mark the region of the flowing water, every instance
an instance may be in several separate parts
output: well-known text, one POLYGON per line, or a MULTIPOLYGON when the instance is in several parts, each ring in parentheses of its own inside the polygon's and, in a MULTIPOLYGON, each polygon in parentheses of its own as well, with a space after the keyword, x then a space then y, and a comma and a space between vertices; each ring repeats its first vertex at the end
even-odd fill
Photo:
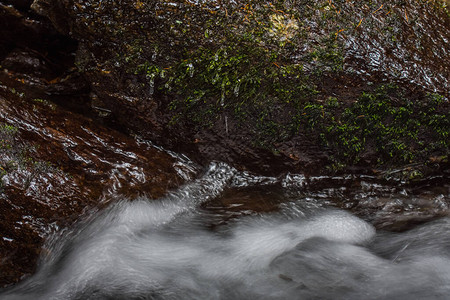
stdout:
POLYGON ((309 179, 299 175, 287 175, 283 178, 261 177, 238 171, 222 163, 213 163, 205 173, 197 179, 157 200, 152 200, 142 197, 134 200, 120 199, 102 212, 81 221, 71 229, 63 230, 48 240, 37 273, 19 284, 0 293, 0 299, 271 299, 447 299, 450 292, 450 219, 445 216, 402 232, 376 230, 372 224, 382 224, 373 213, 374 202, 381 203, 378 211, 390 212, 391 219, 416 212, 418 216, 427 216, 427 211, 436 218, 437 210, 446 215, 449 201, 449 187, 444 184, 439 191, 412 194, 411 189, 404 189, 400 192, 370 181, 359 181, 358 192, 345 193, 349 182, 358 182, 351 178, 326 178, 327 182, 334 180, 334 188, 311 188, 321 178, 309 179), (353 214, 340 208, 348 205, 353 199, 362 205, 352 208, 353 214), (365 205, 359 197, 364 197, 370 205, 365 205), (340 179, 342 186, 336 189, 336 182, 340 179), (423 202, 431 203, 424 209, 423 202), (380 191, 376 196, 372 190, 380 191))
MULTIPOLYGON (((25 152, 35 153, 40 160, 28 160, 26 167, 12 168, 1 175, 5 188, 0 209, 4 213, 0 225, 3 233, 0 242, 4 256, 0 257, 0 267, 14 260, 8 270, 21 265, 31 265, 32 259, 24 260, 25 248, 28 257, 35 257, 41 239, 46 238, 37 271, 17 285, 0 291, 0 299, 335 299, 450 299, 450 220, 448 216, 450 204, 450 185, 441 177, 413 186, 397 183, 393 186, 371 177, 307 177, 289 174, 278 178, 257 176, 236 170, 222 163, 213 163, 197 180, 191 181, 197 170, 174 155, 170 158, 143 142, 138 143, 78 116, 65 113, 45 99, 49 91, 58 92, 58 83, 49 85, 55 74, 47 78, 39 72, 48 68, 38 53, 53 54, 39 50, 11 51, 3 65, 1 91, 31 98, 31 104, 0 97, 0 121, 16 126, 25 138, 40 142, 25 152), (127 194, 110 202, 110 206, 99 212, 96 201, 100 196, 127 194), (164 196, 166 189, 185 181, 191 182, 164 196), (76 226, 64 228, 68 220, 82 215, 76 226), (35 59, 24 64, 27 73, 13 67, 16 62, 21 66, 28 58, 35 59), (43 159, 65 168, 60 170, 50 164, 38 163, 43 159), (34 87, 24 94, 22 84, 34 87), (140 196, 146 193, 156 200, 140 196)), ((334 21, 319 13, 301 21, 308 26, 309 40, 318 41, 324 36, 333 35, 345 45, 344 68, 352 74, 370 80, 382 73, 388 78, 419 86, 430 92, 438 92, 448 97, 448 28, 432 8, 407 1, 389 8, 381 1, 373 1, 373 7, 362 8, 347 1, 338 5, 336 15, 347 13, 353 23, 341 34, 334 21)), ((80 15, 76 26, 87 23, 109 6, 86 3, 76 7, 80 15)), ((134 17, 124 18, 115 26, 115 18, 104 17, 106 28, 125 28, 134 22, 134 17)), ((19 161, 20 154, 4 149, 3 161, 19 161)), ((141 10, 144 21, 150 17, 138 1, 131 6, 133 14, 141 10)), ((154 93, 155 75, 147 77, 148 95, 154 93)), ((109 86, 96 78, 97 91, 110 90, 109 86)), ((31 271, 27 269, 2 278, 16 278, 31 271)), ((85 91, 81 81, 70 93, 85 91)), ((176 4, 166 2, 174 8, 165 11, 176 16, 176 4)), ((110 44, 100 39, 95 43, 104 48, 110 44)), ((189 76, 195 76, 194 66, 189 66, 189 76)), ((240 92, 239 83, 233 91, 237 98, 240 92)), ((35 30, 29 46, 34 50, 35 30)), ((103 70, 102 75, 111 77, 110 70, 103 70)), ((24 42, 23 32, 19 32, 20 45, 24 42)), ((151 61, 158 59, 156 49, 151 61)), ((112 16, 118 16, 113 5, 112 16)), ((8 273, 0 268, 0 275, 8 273)))

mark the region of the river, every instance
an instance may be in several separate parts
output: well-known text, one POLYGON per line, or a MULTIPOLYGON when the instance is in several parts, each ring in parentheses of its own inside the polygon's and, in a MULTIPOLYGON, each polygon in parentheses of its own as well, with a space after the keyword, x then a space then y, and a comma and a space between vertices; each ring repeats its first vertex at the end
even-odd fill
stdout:
POLYGON ((394 188, 375 182, 370 178, 309 178, 288 174, 278 178, 258 176, 239 171, 223 163, 214 162, 196 179, 156 200, 140 197, 136 199, 118 199, 109 207, 78 222, 75 226, 61 230, 47 239, 37 272, 32 276, 0 294, 1 299, 245 299, 447 299, 450 292, 450 219, 446 217, 436 218, 438 210, 444 215, 448 209, 450 187, 444 183, 439 189, 422 188, 420 193, 411 188, 394 188), (409 225, 395 232, 395 223, 404 224, 409 215, 409 225), (359 207, 348 205, 357 200, 359 207), (343 209, 346 205, 353 213, 343 209), (434 220, 425 223, 427 217, 434 220))

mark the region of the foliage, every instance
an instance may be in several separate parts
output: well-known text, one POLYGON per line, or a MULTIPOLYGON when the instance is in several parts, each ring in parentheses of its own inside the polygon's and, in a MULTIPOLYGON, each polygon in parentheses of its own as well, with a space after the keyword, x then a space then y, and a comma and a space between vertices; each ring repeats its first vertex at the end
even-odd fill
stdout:
POLYGON ((171 107, 183 115, 189 116, 192 121, 201 123, 205 121, 205 115, 207 120, 216 117, 218 112, 224 110, 232 111, 240 119, 252 117, 263 121, 272 102, 288 103, 295 102, 304 98, 314 88, 305 85, 305 76, 300 65, 283 65, 278 61, 279 57, 276 53, 272 53, 262 48, 233 47, 229 46, 213 51, 202 49, 177 66, 176 70, 168 80, 182 101, 173 101, 171 107))
POLYGON ((52 172, 60 172, 60 170, 56 169, 51 163, 43 161, 37 160, 33 157, 33 152, 35 151, 36 147, 23 142, 19 139, 17 127, 4 123, 0 123, 0 193, 3 192, 3 177, 18 171, 23 176, 16 176, 23 181, 23 186, 26 190, 34 179, 42 174, 52 172))
MULTIPOLYGON (((3 157, 7 156, 5 154, 13 150, 14 142, 15 137, 17 133, 17 128, 8 124, 4 123, 0 123, 0 155, 3 157)), ((11 164, 11 161, 3 162, 3 160, 0 160, 2 163, 0 166, 0 193, 2 192, 3 184, 2 178, 6 175, 11 164)))
MULTIPOLYGON (((269 145, 266 141, 288 136, 293 128, 289 125, 290 117, 281 125, 272 118, 274 108, 283 105, 295 110, 300 107, 318 92, 311 76, 321 76, 330 72, 342 71, 343 57, 334 35, 320 37, 320 42, 315 43, 301 57, 292 55, 310 38, 302 24, 299 12, 269 4, 262 4, 255 1, 247 5, 232 9, 224 15, 219 12, 214 15, 214 22, 202 21, 205 25, 204 34, 198 41, 199 48, 186 47, 183 55, 178 60, 162 63, 147 61, 140 64, 134 73, 145 77, 151 92, 157 92, 173 99, 168 108, 174 113, 171 124, 189 124, 199 127, 212 127, 224 112, 239 120, 241 125, 254 124, 257 133, 253 142, 257 144, 269 145)), ((182 26, 179 22, 175 22, 174 27, 182 26)))
MULTIPOLYGON (((429 1, 397 0, 387 3, 378 1, 322 1, 300 0, 271 2, 261 0, 239 1, 123 1, 92 1, 97 5, 85 6, 81 0, 74 0, 80 12, 76 28, 81 29, 85 23, 91 36, 81 44, 77 57, 79 68, 87 72, 99 72, 101 77, 93 76, 100 86, 104 83, 97 78, 111 78, 122 84, 125 93, 143 101, 157 100, 160 114, 172 117, 168 129, 176 132, 181 128, 192 128, 192 132, 207 129, 222 130, 224 120, 232 120, 235 129, 251 133, 253 145, 276 151, 276 144, 299 135, 314 139, 333 157, 335 166, 360 163, 377 156, 380 164, 389 162, 404 164, 419 159, 427 159, 431 155, 448 155, 448 114, 444 109, 449 104, 435 95, 415 98, 392 86, 386 85, 374 90, 368 84, 352 85, 351 79, 381 82, 380 72, 391 82, 401 82, 405 76, 416 86, 424 88, 430 81, 421 75, 433 72, 431 65, 445 65, 448 57, 439 37, 428 36, 426 20, 435 20, 434 15, 448 12, 445 3, 438 0, 429 1), (327 86, 329 80, 334 80, 346 88, 348 82, 353 91, 336 92, 327 86), (376 56, 380 49, 386 50, 381 58, 376 56)), ((433 78, 429 89, 439 90, 439 70, 433 78)))
POLYGON ((431 155, 448 155, 450 147, 449 137, 450 123, 450 113, 443 108, 447 104, 440 95, 428 95, 423 99, 419 99, 415 102, 404 98, 398 89, 392 86, 382 86, 371 93, 363 93, 356 103, 345 109, 341 115, 323 120, 323 126, 326 131, 324 143, 333 149, 338 160, 348 163, 357 163, 364 155, 367 149, 372 148, 376 150, 379 164, 386 163, 401 164, 410 163, 416 160, 421 161, 427 160, 431 155))

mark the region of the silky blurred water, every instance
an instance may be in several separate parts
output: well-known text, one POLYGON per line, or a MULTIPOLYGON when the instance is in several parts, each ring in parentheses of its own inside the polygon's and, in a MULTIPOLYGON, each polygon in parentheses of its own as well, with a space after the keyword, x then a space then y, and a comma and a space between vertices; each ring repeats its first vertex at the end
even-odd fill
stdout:
MULTIPOLYGON (((288 175, 282 178, 261 177, 239 172, 223 163, 213 163, 204 175, 159 200, 139 199, 120 199, 109 208, 80 222, 74 228, 62 230, 47 241, 37 273, 21 283, 0 293, 0 299, 246 299, 447 299, 450 292, 450 218, 442 217, 399 233, 376 230, 367 216, 363 219, 348 211, 342 210, 334 201, 341 190, 342 198, 360 199, 363 195, 379 199, 371 189, 387 190, 397 202, 407 199, 424 197, 388 189, 386 186, 366 183, 359 193, 345 193, 345 186, 334 188, 333 192, 326 188, 309 190, 305 177, 298 175, 288 175), (248 202, 259 202, 260 206, 248 202)), ((442 202, 449 201, 444 190, 442 202)))

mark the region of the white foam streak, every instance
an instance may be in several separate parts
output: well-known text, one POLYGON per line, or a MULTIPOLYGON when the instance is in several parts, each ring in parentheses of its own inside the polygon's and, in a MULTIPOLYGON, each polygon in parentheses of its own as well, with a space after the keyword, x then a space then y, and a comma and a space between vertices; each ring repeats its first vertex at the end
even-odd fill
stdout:
POLYGON ((214 231, 207 228, 209 214, 199 209, 199 205, 218 195, 233 184, 237 171, 224 164, 216 163, 201 178, 160 200, 152 201, 142 198, 132 201, 121 201, 92 220, 48 244, 51 252, 35 275, 21 284, 0 294, 1 299, 43 299, 47 300, 102 299, 400 299, 444 299, 450 291, 450 240, 448 233, 450 222, 446 219, 403 234, 377 234, 370 224, 344 211, 307 208, 294 204, 286 205, 277 213, 240 218, 214 231))

